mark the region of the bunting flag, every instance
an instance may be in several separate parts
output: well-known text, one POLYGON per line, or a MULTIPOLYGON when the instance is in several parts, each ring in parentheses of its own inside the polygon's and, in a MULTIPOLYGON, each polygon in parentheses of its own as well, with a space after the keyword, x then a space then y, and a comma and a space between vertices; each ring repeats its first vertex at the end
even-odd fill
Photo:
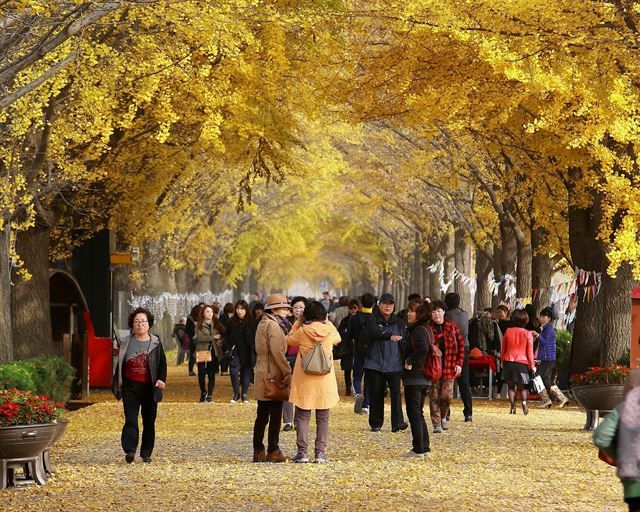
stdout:
POLYGON ((157 296, 143 295, 132 295, 128 302, 132 308, 143 307, 149 310, 156 318, 160 319, 167 313, 174 323, 182 316, 188 315, 194 306, 202 302, 208 304, 218 303, 222 306, 227 302, 233 302, 233 294, 232 290, 228 289, 218 294, 215 294, 209 291, 204 293, 186 293, 182 294, 165 292, 157 296))

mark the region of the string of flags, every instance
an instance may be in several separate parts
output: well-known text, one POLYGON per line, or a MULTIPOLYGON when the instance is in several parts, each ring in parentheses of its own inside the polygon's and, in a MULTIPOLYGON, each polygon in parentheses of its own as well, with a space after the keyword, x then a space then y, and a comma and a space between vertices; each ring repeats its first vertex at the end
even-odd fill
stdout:
MULTIPOLYGON (((497 296, 503 288, 506 302, 512 303, 518 301, 524 304, 527 299, 533 300, 551 292, 551 303, 569 297, 575 293, 578 299, 588 303, 592 301, 600 292, 602 284, 602 272, 588 271, 575 267, 574 278, 545 288, 532 289, 531 298, 517 298, 516 285, 516 277, 509 274, 502 275, 497 280, 492 269, 487 279, 488 287, 491 294, 497 296)), ((455 268, 445 281, 445 271, 443 261, 439 260, 427 268, 433 274, 438 274, 441 291, 446 294, 456 280, 460 282, 474 295, 477 289, 477 278, 467 275, 455 268)))

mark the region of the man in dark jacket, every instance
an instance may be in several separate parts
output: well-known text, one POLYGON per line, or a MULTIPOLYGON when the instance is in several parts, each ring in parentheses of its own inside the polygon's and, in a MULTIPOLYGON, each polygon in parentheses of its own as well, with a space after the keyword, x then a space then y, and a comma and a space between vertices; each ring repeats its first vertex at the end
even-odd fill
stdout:
POLYGON ((469 341, 468 337, 469 325, 468 313, 460 308, 460 295, 457 293, 446 293, 444 301, 447 307, 446 318, 455 323, 458 327, 463 338, 465 350, 464 359, 461 375, 456 379, 463 404, 463 414, 466 422, 472 422, 472 398, 469 379, 469 341))
POLYGON ((371 341, 367 352, 364 358, 365 384, 369 390, 370 407, 369 422, 372 432, 380 431, 384 421, 384 401, 386 385, 388 385, 391 399, 391 419, 392 433, 408 428, 408 424, 404 421, 400 386, 403 368, 401 343, 405 336, 405 323, 394 313, 395 303, 394 297, 388 293, 383 293, 380 298, 379 309, 372 314, 372 322, 368 322, 363 328, 367 330, 368 337, 371 341))

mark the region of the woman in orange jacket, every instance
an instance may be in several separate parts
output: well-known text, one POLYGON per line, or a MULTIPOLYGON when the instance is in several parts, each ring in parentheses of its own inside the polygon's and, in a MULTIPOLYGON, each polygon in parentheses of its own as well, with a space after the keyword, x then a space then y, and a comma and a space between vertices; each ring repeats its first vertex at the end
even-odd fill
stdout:
POLYGON ((521 309, 514 311, 511 317, 511 325, 506 331, 502 341, 501 358, 503 366, 502 377, 508 386, 508 395, 511 403, 510 414, 516 414, 516 387, 519 386, 522 398, 522 406, 524 414, 528 414, 527 395, 527 387, 530 381, 530 371, 535 373, 535 365, 533 351, 533 334, 524 328, 529 321, 527 312, 521 309))

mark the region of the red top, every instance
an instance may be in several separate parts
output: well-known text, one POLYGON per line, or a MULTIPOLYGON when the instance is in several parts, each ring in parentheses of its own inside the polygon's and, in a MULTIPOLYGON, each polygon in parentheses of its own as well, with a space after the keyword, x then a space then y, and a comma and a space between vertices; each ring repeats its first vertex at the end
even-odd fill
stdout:
POLYGON ((140 353, 125 361, 124 375, 126 378, 135 381, 145 383, 151 383, 151 376, 148 364, 147 353, 140 353))
POLYGON ((523 328, 511 327, 506 331, 502 341, 501 358, 501 362, 515 362, 525 364, 533 369, 535 366, 533 351, 533 336, 531 332, 523 328))

